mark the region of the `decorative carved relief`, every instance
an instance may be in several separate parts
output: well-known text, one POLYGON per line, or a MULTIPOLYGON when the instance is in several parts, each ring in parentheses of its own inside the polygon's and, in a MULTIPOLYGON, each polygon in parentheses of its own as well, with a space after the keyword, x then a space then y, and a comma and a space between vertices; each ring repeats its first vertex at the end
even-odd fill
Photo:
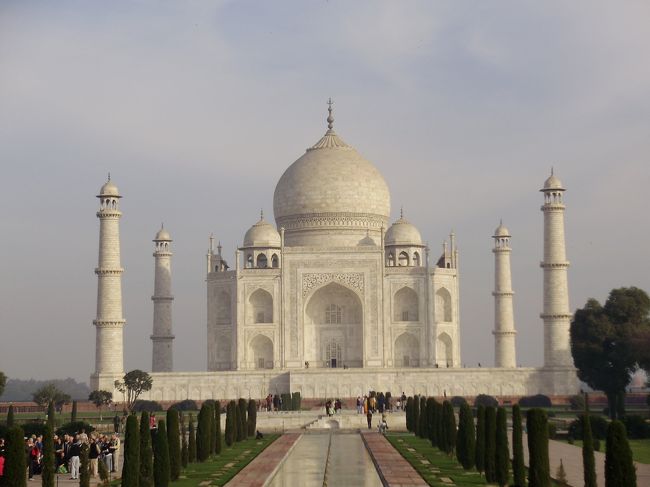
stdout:
POLYGON ((330 282, 338 282, 346 285, 346 286, 356 290, 362 294, 364 290, 364 277, 363 273, 305 273, 302 277, 302 287, 303 297, 305 297, 315 288, 330 282))

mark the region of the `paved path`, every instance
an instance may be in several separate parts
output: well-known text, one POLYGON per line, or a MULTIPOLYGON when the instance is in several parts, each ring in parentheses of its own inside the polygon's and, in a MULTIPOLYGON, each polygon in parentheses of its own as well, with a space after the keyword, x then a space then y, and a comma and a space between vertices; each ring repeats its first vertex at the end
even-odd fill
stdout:
POLYGON ((226 484, 227 487, 263 487, 274 475, 288 454, 296 444, 301 436, 299 433, 287 433, 276 440, 226 484))
MULTIPOLYGON (((580 447, 559 441, 549 440, 549 459, 551 475, 554 477, 561 460, 567 475, 568 484, 575 487, 584 486, 582 451, 580 447)), ((650 486, 650 465, 635 462, 637 473, 637 485, 642 486, 650 486)), ((605 454, 601 452, 595 452, 595 456, 597 479, 598 487, 605 487, 604 465, 605 461, 605 454)), ((523 434, 525 465, 529 465, 528 457, 527 436, 523 434)), ((601 444, 604 448, 605 441, 601 439, 601 444)), ((511 438, 511 431, 509 435, 511 438)))
POLYGON ((428 487, 428 485, 418 473, 410 464, 388 441, 384 436, 374 432, 361 432, 362 437, 380 475, 382 482, 385 487, 428 487))

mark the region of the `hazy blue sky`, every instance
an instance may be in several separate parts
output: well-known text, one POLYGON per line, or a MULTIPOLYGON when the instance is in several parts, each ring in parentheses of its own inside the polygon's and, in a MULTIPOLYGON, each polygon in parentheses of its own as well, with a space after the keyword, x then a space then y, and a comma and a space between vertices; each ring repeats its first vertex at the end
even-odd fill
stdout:
POLYGON ((282 172, 325 132, 326 98, 334 98, 337 133, 378 167, 391 187, 393 219, 402 207, 437 255, 444 237, 454 228, 460 249, 462 362, 493 363, 493 276, 492 233, 501 217, 513 234, 513 278, 519 363, 536 366, 542 362, 541 282, 542 224, 540 188, 552 165, 565 185, 571 308, 581 307, 589 296, 603 299, 612 287, 635 285, 650 290, 650 228, 648 224, 650 128, 650 2, 551 1, 381 2, 344 1, 222 2, 172 1, 93 2, 85 1, 28 2, 4 0, 0 5, 0 161, 3 176, 0 263, 0 368, 13 378, 75 377, 86 380, 93 369, 98 226, 95 195, 110 171, 123 196, 122 239, 126 369, 151 367, 153 262, 151 241, 162 220, 173 236, 175 364, 178 370, 206 369, 204 269, 208 235, 213 231, 230 259, 262 207, 270 217, 274 187, 282 172))

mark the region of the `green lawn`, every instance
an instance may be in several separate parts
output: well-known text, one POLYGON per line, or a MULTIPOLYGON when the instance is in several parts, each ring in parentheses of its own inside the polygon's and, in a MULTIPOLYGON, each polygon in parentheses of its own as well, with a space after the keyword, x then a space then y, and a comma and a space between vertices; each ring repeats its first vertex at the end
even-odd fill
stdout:
POLYGON ((485 479, 475 470, 465 471, 455 458, 448 456, 436 448, 432 447, 430 441, 418 438, 410 434, 395 434, 386 434, 387 439, 418 472, 430 486, 441 486, 448 485, 441 480, 442 476, 449 478, 458 486, 465 486, 486 485, 485 479))
MULTIPOLYGON (((646 464, 650 464, 650 439, 636 440, 633 439, 629 441, 633 456, 633 460, 637 462, 646 464)), ((605 440, 601 440, 601 450, 604 454, 606 444, 605 440)), ((573 445, 582 448, 582 441, 575 441, 573 445)))

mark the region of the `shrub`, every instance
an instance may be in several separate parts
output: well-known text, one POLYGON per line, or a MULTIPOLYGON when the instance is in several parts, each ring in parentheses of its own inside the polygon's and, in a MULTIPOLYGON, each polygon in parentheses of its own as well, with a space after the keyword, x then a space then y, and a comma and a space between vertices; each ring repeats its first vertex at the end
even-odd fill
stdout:
POLYGON ((98 472, 100 480, 101 481, 99 485, 101 487, 110 487, 110 475, 106 465, 104 461, 98 461, 98 472))
POLYGON ((138 400, 134 403, 132 411, 137 412, 148 411, 146 412, 152 413, 164 410, 161 404, 155 401, 147 400, 138 400))
POLYGON ((436 443, 435 412, 435 406, 436 400, 432 397, 428 397, 426 403, 426 405, 424 413, 426 416, 428 434, 428 438, 432 443, 433 447, 436 443))
POLYGON ((198 420, 198 424, 196 434, 196 457, 198 462, 205 462, 208 458, 210 454, 211 436, 210 426, 212 421, 210 417, 212 414, 212 409, 209 404, 204 403, 199 411, 198 420))
POLYGON ((570 397, 569 401, 570 403, 570 409, 576 411, 580 411, 584 410, 585 406, 585 399, 583 394, 578 394, 570 397))
POLYGON ((283 393, 281 394, 282 406, 282 411, 290 411, 292 408, 292 399, 291 394, 287 393, 283 393))
POLYGON ((140 446, 139 451, 139 487, 153 487, 153 459, 152 436, 149 423, 150 423, 150 417, 148 411, 143 411, 141 414, 139 429, 139 442, 140 446))
POLYGON ((550 484, 550 473, 548 443, 548 430, 546 414, 543 409, 534 408, 527 411, 527 423, 529 458, 529 487, 548 487, 550 484))
POLYGON ((648 424, 642 416, 638 415, 626 415, 622 420, 625 426, 627 433, 628 438, 633 439, 645 439, 650 438, 650 424, 648 424))
POLYGON ((556 424, 552 423, 553 422, 548 422, 548 435, 549 439, 555 439, 555 438, 557 434, 557 428, 556 424))
POLYGON ((436 402, 435 407, 435 417, 436 423, 435 423, 437 443, 438 448, 442 451, 444 451, 445 445, 445 440, 444 425, 443 404, 436 402))
POLYGON ((475 461, 475 432, 473 416, 469 405, 465 402, 460 406, 459 417, 459 425, 457 433, 456 450, 457 459, 466 470, 473 469, 475 461))
POLYGON ((412 421, 413 431, 417 437, 419 435, 420 421, 420 405, 421 403, 419 395, 415 395, 413 399, 413 410, 412 421))
POLYGON ((508 444, 507 431, 507 425, 506 410, 503 408, 498 408, 496 420, 496 482, 502 487, 506 486, 508 483, 509 469, 510 465, 508 444))
POLYGON ((292 410, 297 411, 301 410, 301 396, 300 392, 295 392, 291 394, 292 402, 291 400, 292 406, 292 410))
POLYGON ((564 468, 562 458, 560 464, 558 467, 556 471, 556 475, 555 480, 561 485, 568 485, 567 482, 567 477, 566 472, 564 468))
POLYGON ((89 445, 85 443, 81 447, 80 461, 79 478, 79 483, 80 487, 90 487, 90 470, 89 449, 89 445))
POLYGON ((45 434, 46 424, 42 422, 29 422, 21 425, 24 431, 25 436, 33 436, 31 435, 41 436, 45 434))
POLYGON ((238 402, 239 416, 240 421, 241 435, 238 428, 238 435, 239 441, 246 440, 248 436, 247 415, 247 403, 246 399, 240 398, 238 402))
POLYGON ((24 431, 18 426, 13 426, 7 431, 4 474, 4 486, 9 487, 26 487, 26 470, 27 468, 24 441, 24 431))
MULTIPOLYGON (((140 472, 140 437, 138 427, 138 421, 136 415, 130 415, 127 419, 126 423, 124 443, 124 457, 122 469, 122 479, 121 481, 122 487, 133 487, 144 486, 139 482, 140 472)), ((146 434, 149 435, 148 424, 146 434)))
MULTIPOLYGON (((601 416, 590 415, 591 430, 594 437, 599 439, 603 439, 606 437, 608 421, 601 416)), ((583 415, 580 415, 578 418, 570 423, 568 430, 569 435, 575 438, 583 438, 583 415)))
POLYGON ((187 399, 176 403, 170 406, 170 409, 175 409, 178 411, 196 411, 199 409, 195 400, 187 399))
POLYGON ((232 446, 236 439, 235 409, 236 407, 234 401, 229 401, 227 405, 226 414, 225 437, 225 442, 228 447, 232 446))
POLYGON ((497 399, 492 396, 484 394, 480 394, 475 398, 474 405, 476 407, 482 405, 487 408, 488 407, 492 407, 496 408, 498 405, 497 399))
POLYGON ((168 409, 166 416, 167 418, 167 436, 168 452, 170 472, 170 478, 173 482, 179 478, 181 469, 181 448, 180 441, 179 420, 178 411, 174 409, 168 409))
POLYGON ((413 421, 413 406, 414 402, 413 397, 408 396, 405 407, 406 423, 406 427, 409 432, 414 432, 413 421))
POLYGON ((481 473, 485 471, 485 460, 486 456, 485 447, 486 446, 485 441, 485 408, 483 405, 479 405, 477 409, 477 417, 476 440, 476 450, 475 463, 477 471, 481 473))
POLYGON ((489 483, 493 483, 497 481, 496 474, 496 409, 493 407, 487 407, 485 411, 485 478, 489 483))
POLYGON ((513 472, 514 487, 525 487, 526 475, 524 460, 522 430, 522 425, 521 410, 519 405, 514 405, 512 409, 513 433, 512 431, 513 454, 513 460, 512 464, 513 472))
MULTIPOLYGON (((247 429, 247 433, 250 438, 255 437, 256 433, 256 424, 257 402, 251 398, 248 403, 248 412, 247 429)), ((298 395, 298 403, 300 402, 299 393, 293 393, 298 395)))
POLYGON ((594 451, 599 452, 600 452, 601 446, 601 440, 597 438, 594 438, 593 443, 593 447, 594 451))
POLYGON ((548 408, 552 406, 551 400, 548 396, 541 394, 536 395, 523 397, 519 400, 518 404, 522 407, 531 408, 548 408))
POLYGON ((460 396, 453 396, 450 401, 453 407, 455 408, 459 408, 464 404, 468 404, 466 399, 464 397, 460 396))
POLYGON ((422 395, 420 399, 419 416, 419 421, 418 436, 421 438, 429 438, 429 430, 427 418, 426 413, 426 397, 422 395))
POLYGON ((66 423, 56 430, 56 435, 61 436, 65 434, 72 435, 79 433, 83 430, 88 434, 92 433, 96 429, 88 423, 83 421, 79 421, 72 423, 66 423))
POLYGON ((626 436, 625 427, 621 421, 615 420, 609 424, 607 435, 605 465, 605 483, 607 487, 636 487, 636 471, 633 463, 631 450, 626 436))
POLYGON ((167 440, 166 424, 164 420, 159 420, 157 431, 154 436, 154 483, 155 487, 168 487, 170 480, 170 467, 169 446, 167 440))

